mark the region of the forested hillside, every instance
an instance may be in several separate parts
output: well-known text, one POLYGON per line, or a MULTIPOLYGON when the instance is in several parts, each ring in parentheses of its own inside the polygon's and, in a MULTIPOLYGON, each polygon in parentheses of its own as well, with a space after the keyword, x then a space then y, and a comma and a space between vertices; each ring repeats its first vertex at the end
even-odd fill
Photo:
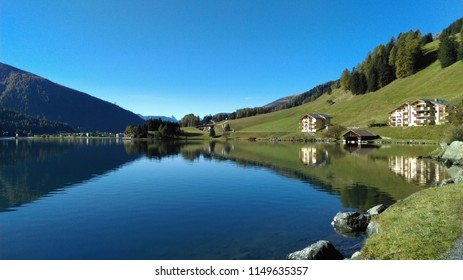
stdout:
POLYGON ((47 120, 34 118, 20 113, 2 108, 0 108, 0 136, 14 136, 17 134, 21 136, 25 136, 33 134, 52 134, 64 132, 74 132, 74 129, 70 126, 66 124, 47 120))
POLYGON ((35 118, 44 119, 66 123, 80 131, 123 132, 127 124, 142 124, 143 120, 139 116, 116 105, 89 95, 57 84, 33 74, 26 72, 0 62, 0 106, 8 109, 17 111, 35 118))

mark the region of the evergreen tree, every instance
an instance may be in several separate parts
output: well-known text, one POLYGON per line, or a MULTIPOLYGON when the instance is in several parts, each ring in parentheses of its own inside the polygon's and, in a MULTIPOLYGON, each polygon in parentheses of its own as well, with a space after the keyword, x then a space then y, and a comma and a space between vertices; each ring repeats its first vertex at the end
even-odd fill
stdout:
POLYGON ((421 35, 419 31, 414 32, 410 31, 404 34, 400 34, 397 41, 396 50, 394 53, 395 57, 393 59, 395 65, 396 73, 397 78, 403 78, 411 75, 415 73, 418 69, 421 62, 423 56, 421 47, 422 49, 421 35))
POLYGON ((137 129, 135 126, 131 125, 127 125, 125 130, 124 134, 129 137, 132 137, 136 135, 137 129))
POLYGON ((439 45, 438 58, 440 60, 442 68, 448 67, 449 66, 456 62, 458 57, 458 44, 452 36, 447 36, 449 37, 443 37, 439 45))
POLYGON ((463 61, 463 26, 460 32, 460 40, 458 54, 458 60, 459 60, 463 61))
POLYGON ((439 37, 440 41, 441 40, 446 37, 449 37, 458 33, 462 30, 463 26, 463 18, 459 18, 461 19, 456 20, 445 29, 442 31, 439 37))
POLYGON ((378 86, 378 72, 376 69, 376 67, 372 67, 369 74, 367 78, 367 92, 372 92, 376 91, 379 87, 378 86))
POLYGON ((353 94, 357 95, 366 93, 367 88, 367 84, 366 77, 362 72, 355 70, 354 70, 351 77, 350 82, 350 90, 351 90, 353 94))
POLYGON ((431 33, 430 33, 426 34, 426 35, 422 37, 422 45, 424 45, 428 43, 433 42, 433 37, 431 33))
POLYGON ((200 120, 199 116, 195 116, 195 115, 191 113, 186 115, 180 120, 181 127, 194 127, 200 124, 200 120))
POLYGON ((348 69, 344 69, 341 76, 340 81, 340 85, 341 89, 345 90, 349 90, 350 88, 350 77, 351 75, 348 69))
POLYGON ((209 134, 210 137, 215 137, 216 135, 213 125, 210 129, 209 134))
MULTIPOLYGON (((367 80, 368 80, 370 73, 374 72, 375 62, 373 57, 375 54, 372 55, 371 52, 368 52, 366 59, 356 68, 365 75, 367 80)), ((378 47, 375 50, 376 53, 376 50, 378 47)), ((375 57, 376 59, 376 56, 375 57)))
POLYGON ((376 47, 370 59, 368 59, 362 64, 362 68, 367 80, 367 86, 368 84, 367 92, 377 91, 380 88, 385 86, 394 80, 395 78, 393 67, 389 63, 390 52, 393 48, 393 38, 387 47, 381 44, 376 47))
POLYGON ((213 118, 212 115, 209 114, 209 115, 204 116, 202 120, 203 125, 204 124, 207 124, 211 122, 213 118))

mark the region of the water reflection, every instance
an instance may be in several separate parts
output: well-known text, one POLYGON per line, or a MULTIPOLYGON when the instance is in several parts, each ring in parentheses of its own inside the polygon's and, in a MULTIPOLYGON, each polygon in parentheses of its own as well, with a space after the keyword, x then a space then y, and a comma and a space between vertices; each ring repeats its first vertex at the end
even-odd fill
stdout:
POLYGON ((448 178, 448 175, 445 167, 431 160, 422 158, 403 156, 390 156, 389 159, 389 168, 397 175, 403 177, 406 181, 416 183, 422 185, 433 185, 444 180, 448 178))
MULTIPOLYGON (((299 158, 302 163, 308 166, 316 166, 320 167, 329 165, 332 157, 345 157, 350 155, 359 157, 359 161, 367 159, 371 162, 371 169, 375 168, 373 162, 380 161, 387 162, 389 168, 395 174, 403 178, 408 182, 424 186, 430 186, 449 178, 446 168, 437 162, 417 156, 391 155, 387 155, 387 153, 373 153, 383 148, 381 146, 373 145, 347 145, 343 146, 343 150, 335 150, 328 146, 320 145, 311 145, 300 148, 299 158)), ((352 167, 354 173, 356 169, 352 167)), ((385 147, 386 149, 391 147, 385 147)))
POLYGON ((0 141, 0 211, 4 211, 21 205, 80 182, 86 181, 116 169, 127 163, 144 156, 152 160, 161 160, 167 157, 181 156, 186 161, 194 162, 201 158, 219 161, 232 161, 241 167, 264 167, 272 170, 281 175, 306 182, 312 188, 341 197, 343 207, 350 208, 365 209, 379 203, 392 202, 405 197, 418 190, 418 185, 427 186, 448 178, 445 168, 433 161, 418 159, 414 156, 405 156, 403 151, 423 155, 423 150, 407 147, 399 149, 376 146, 363 146, 348 147, 330 144, 317 144, 311 145, 282 143, 278 144, 264 143, 196 142, 141 142, 127 141, 123 142, 119 139, 59 139, 52 141, 11 140, 0 141), (411 185, 404 187, 404 180, 411 185))
POLYGON ((309 166, 324 166, 329 164, 329 153, 327 149, 318 148, 314 146, 305 146, 307 147, 302 147, 300 153, 299 157, 300 157, 301 162, 309 166))
POLYGON ((357 145, 353 145, 349 144, 351 145, 344 145, 343 147, 347 152, 355 154, 355 153, 360 154, 366 154, 372 151, 380 148, 380 146, 376 145, 367 144, 357 145))
POLYGON ((0 152, 0 211, 4 211, 32 201, 71 185, 88 180, 97 176, 104 174, 140 157, 140 154, 127 154, 119 143, 117 139, 101 139, 97 140, 85 139, 55 139, 50 141, 28 140, 2 140, 0 152))
POLYGON ((365 210, 380 203, 390 204, 423 188, 414 182, 410 182, 390 171, 389 159, 398 156, 426 154, 424 149, 405 147, 375 147, 347 150, 341 145, 325 144, 307 145, 303 143, 183 142, 146 142, 79 139, 64 139, 56 141, 0 141, 0 213, 2 233, 0 240, 0 258, 59 258, 83 259, 87 258, 182 259, 283 258, 285 254, 322 239, 338 239, 337 245, 344 242, 344 250, 349 256, 361 240, 346 241, 333 232, 330 223, 336 212, 348 209, 365 210), (51 197, 25 207, 20 206, 47 196, 51 197))

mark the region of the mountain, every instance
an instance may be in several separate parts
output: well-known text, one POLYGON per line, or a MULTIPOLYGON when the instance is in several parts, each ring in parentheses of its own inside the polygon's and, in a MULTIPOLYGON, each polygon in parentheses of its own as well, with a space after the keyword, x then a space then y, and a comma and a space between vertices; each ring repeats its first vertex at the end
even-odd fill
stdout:
POLYGON ((74 132, 74 129, 70 126, 66 124, 58 122, 41 119, 34 118, 30 116, 14 111, 2 108, 0 108, 0 136, 14 136, 17 132, 21 135, 26 135, 30 133, 35 134, 53 134, 61 132, 74 132))
POLYGON ((279 106, 288 102, 293 98, 299 95, 300 94, 294 94, 296 95, 285 96, 287 97, 280 98, 274 101, 263 106, 261 107, 267 108, 271 108, 279 106))
POLYGON ((163 121, 176 123, 179 121, 173 116, 169 117, 165 116, 144 116, 140 114, 136 114, 140 117, 145 120, 156 119, 161 119, 163 121))
POLYGON ((83 131, 118 132, 125 130, 126 125, 131 124, 135 125, 142 124, 143 120, 139 116, 112 103, 99 99, 88 94, 59 85, 41 77, 2 63, 0 63, 0 106, 12 110, 40 119, 44 119, 66 123, 78 130, 83 131))

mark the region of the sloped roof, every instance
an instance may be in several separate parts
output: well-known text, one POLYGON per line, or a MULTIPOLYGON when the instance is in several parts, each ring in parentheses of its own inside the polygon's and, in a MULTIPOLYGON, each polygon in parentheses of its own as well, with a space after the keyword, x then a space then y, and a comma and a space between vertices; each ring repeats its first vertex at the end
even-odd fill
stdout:
POLYGON ((350 130, 344 134, 342 135, 344 136, 351 132, 359 136, 364 137, 376 137, 377 135, 370 132, 371 131, 365 130, 350 130))
POLYGON ((438 98, 434 99, 418 99, 426 102, 430 102, 435 104, 448 105, 448 101, 440 99, 436 99, 438 98))

